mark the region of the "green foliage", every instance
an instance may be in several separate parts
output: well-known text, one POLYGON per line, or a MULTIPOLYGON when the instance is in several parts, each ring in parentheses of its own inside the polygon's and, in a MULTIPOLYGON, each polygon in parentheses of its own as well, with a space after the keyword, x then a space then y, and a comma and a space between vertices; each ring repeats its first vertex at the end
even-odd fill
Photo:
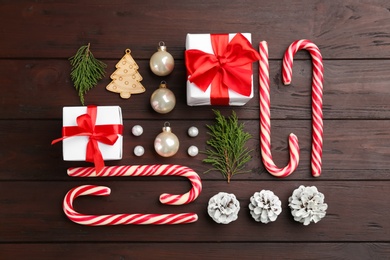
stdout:
POLYGON ((211 148, 206 149, 205 153, 208 157, 202 161, 210 164, 214 167, 206 172, 206 173, 212 170, 220 171, 229 183, 233 175, 249 171, 244 171, 245 164, 251 160, 250 150, 245 146, 247 141, 253 136, 243 130, 244 125, 239 123, 235 112, 233 111, 232 115, 226 119, 218 110, 213 110, 216 116, 216 123, 213 125, 206 125, 209 130, 210 139, 206 142, 211 148))
POLYGON ((106 64, 100 61, 95 58, 90 50, 90 44, 88 44, 79 48, 77 52, 73 57, 69 58, 72 67, 71 72, 71 78, 73 82, 75 88, 78 92, 82 105, 84 105, 84 96, 88 90, 97 85, 98 81, 104 77, 105 73, 106 64))

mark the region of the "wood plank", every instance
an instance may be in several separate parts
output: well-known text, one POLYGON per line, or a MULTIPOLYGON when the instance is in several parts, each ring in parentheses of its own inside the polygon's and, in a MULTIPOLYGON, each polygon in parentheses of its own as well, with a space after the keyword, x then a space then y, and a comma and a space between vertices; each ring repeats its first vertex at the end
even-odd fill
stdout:
POLYGON ((303 243, 197 243, 196 245, 185 243, 101 243, 97 244, 93 243, 73 244, 66 243, 36 244, 0 244, 0 249, 4 258, 9 259, 24 259, 32 256, 37 257, 42 260, 61 259, 85 259, 98 254, 100 259, 156 259, 157 254, 162 259, 171 259, 176 258, 192 260, 216 258, 221 259, 289 259, 293 258, 308 259, 386 259, 390 252, 390 243, 311 243, 305 242, 303 243))
POLYGON ((388 4, 386 0, 357 2, 352 0, 342 2, 334 0, 325 2, 302 1, 292 1, 285 0, 276 2, 262 1, 251 1, 223 3, 223 9, 219 1, 195 1, 160 3, 153 1, 139 2, 129 5, 117 0, 109 1, 66 1, 45 3, 26 1, 8 1, 3 3, 0 10, 5 25, 0 32, 0 37, 8 40, 0 42, 0 57, 34 58, 47 57, 70 57, 79 46, 91 42, 96 55, 107 58, 116 57, 115 50, 128 48, 129 43, 138 57, 149 58, 155 50, 159 41, 165 41, 175 57, 182 57, 186 33, 210 33, 249 32, 253 34, 253 42, 256 46, 260 40, 267 40, 275 51, 271 53, 271 58, 280 58, 290 43, 297 39, 308 38, 317 43, 326 59, 390 58, 390 50, 388 11, 388 4))
POLYGON ((390 208, 387 200, 390 190, 389 160, 390 96, 389 92, 390 42, 389 4, 387 0, 337 1, 282 0, 271 2, 251 0, 223 2, 219 0, 199 1, 133 1, 129 4, 119 0, 41 1, 21 0, 0 2, 0 85, 3 90, 0 99, 0 258, 79 259, 172 259, 387 259, 390 254, 390 208), (107 75, 86 97, 86 104, 121 105, 123 112, 125 135, 122 160, 105 162, 109 165, 150 164, 183 164, 194 169, 202 178, 203 190, 198 199, 188 205, 173 207, 161 205, 157 198, 162 192, 185 193, 190 187, 189 181, 182 177, 72 178, 65 175, 68 167, 92 165, 85 162, 63 162, 61 144, 51 146, 50 142, 61 135, 62 107, 81 105, 72 84, 68 59, 82 44, 92 43, 93 54, 108 64, 107 75), (184 60, 185 37, 187 33, 224 33, 229 32, 252 32, 252 43, 255 48, 262 39, 268 41, 270 54, 272 139, 272 154, 277 165, 284 166, 288 161, 287 137, 292 132, 298 136, 301 149, 299 168, 290 177, 279 179, 268 174, 262 165, 259 146, 258 64, 254 64, 254 97, 245 107, 188 107, 186 103, 186 74, 184 60), (229 185, 218 172, 203 174, 210 166, 203 163, 204 153, 192 159, 186 152, 188 146, 195 144, 202 150, 206 148, 207 133, 206 124, 212 123, 214 118, 212 108, 217 108, 226 116, 234 110, 253 137, 247 145, 253 149, 253 158, 248 164, 249 173, 235 176, 229 185), (284 52, 292 40, 308 38, 318 45, 324 58, 324 126, 323 175, 314 179, 310 173, 311 127, 311 61, 307 52, 301 51, 294 57, 292 86, 283 86, 281 79, 281 63, 284 52), (75 201, 76 211, 95 214, 120 213, 164 213, 195 212, 200 216, 194 224, 167 226, 128 226, 90 227, 78 225, 67 219, 62 210, 62 200, 68 190, 82 184, 106 185, 113 190, 109 197, 82 197, 75 201), (146 93, 124 100, 104 89, 115 66, 126 48, 130 48, 143 76, 146 93), (329 207, 326 218, 307 227, 294 221, 288 207, 288 198, 299 185, 315 185, 324 195, 329 207), (266 225, 255 222, 250 216, 248 206, 250 195, 262 189, 270 189, 281 198, 283 211, 276 222, 266 225), (228 225, 217 225, 207 214, 208 199, 220 191, 234 193, 240 201, 241 207, 238 220, 228 225), (167 120, 182 143, 178 154, 171 158, 161 158, 153 151, 153 140, 167 120), (172 74, 164 78, 153 75, 149 68, 149 58, 156 50, 159 41, 164 41, 176 60, 176 67, 172 74), (150 107, 149 97, 163 78, 177 97, 177 107, 167 115, 156 114, 150 107), (135 123, 144 126, 144 135, 135 138, 130 132, 135 123), (192 124, 199 128, 200 136, 191 139, 186 132, 192 124), (140 158, 133 155, 134 145, 143 145, 147 152, 140 158))
POLYGON ((387 200, 383 198, 388 196, 390 182, 376 181, 328 181, 324 182, 312 181, 271 181, 266 183, 257 181, 236 181, 229 184, 223 181, 204 181, 202 193, 195 202, 182 206, 173 207, 161 205, 158 201, 158 197, 163 191, 178 194, 186 192, 189 188, 189 181, 169 181, 166 176, 165 181, 151 181, 152 177, 146 177, 141 180, 128 181, 80 180, 69 182, 22 182, 18 181, 0 182, 2 192, 0 200, 2 206, 0 210, 0 239, 0 243, 40 242, 71 242, 75 243, 96 242, 207 242, 323 242, 390 242, 388 232, 390 225, 388 218, 390 211, 387 200), (199 215, 199 220, 195 223, 183 225, 163 226, 116 226, 94 227, 82 226, 69 221, 62 211, 61 207, 63 198, 68 190, 81 184, 91 184, 109 186, 112 190, 112 194, 106 198, 86 197, 76 199, 74 206, 79 212, 91 214, 130 213, 169 213, 194 212, 199 215), (294 221, 289 211, 287 201, 292 191, 300 185, 315 185, 325 196, 325 200, 328 204, 327 216, 319 222, 305 227, 301 224, 294 221), (269 189, 279 196, 283 210, 276 222, 265 225, 254 221, 250 216, 248 207, 250 195, 262 189, 269 189), (241 208, 238 220, 228 225, 217 224, 207 214, 208 199, 220 191, 234 193, 241 204, 241 208))
MULTIPOLYGON (((0 85, 8 91, 2 91, 1 102, 0 119, 24 119, 28 118, 45 119, 62 118, 62 107, 81 105, 76 91, 73 87, 70 77, 70 66, 67 60, 0 60, 0 85)), ((390 94, 388 90, 388 84, 390 76, 386 69, 390 66, 390 60, 376 60, 348 61, 325 61, 323 111, 325 119, 390 119, 390 94)), ((124 118, 134 120, 156 119, 163 117, 170 120, 190 117, 195 120, 210 119, 214 117, 210 106, 190 107, 186 105, 186 73, 183 61, 177 61, 177 66, 172 74, 165 79, 169 87, 176 94, 177 104, 174 110, 169 114, 162 116, 153 111, 150 105, 150 96, 159 85, 161 78, 153 75, 148 66, 148 61, 144 60, 138 61, 141 75, 145 78, 142 82, 146 89, 144 94, 134 95, 128 100, 121 99, 118 94, 108 92, 104 87, 110 82, 109 75, 114 71, 114 67, 117 60, 108 60, 107 76, 93 89, 86 94, 86 104, 111 105, 118 105, 122 107, 124 118)), ((293 69, 293 80, 291 86, 284 86, 281 81, 281 61, 270 61, 271 95, 271 119, 311 119, 311 61, 295 61, 293 69)), ((217 107, 222 111, 229 112, 235 109, 240 119, 259 119, 259 105, 257 71, 256 63, 254 67, 255 83, 254 98, 243 107, 217 107)), ((118 60, 122 55, 122 50, 118 50, 118 60)))
MULTIPOLYGON (((390 141, 389 135, 390 121, 378 120, 326 120, 324 124, 323 173, 320 180, 389 180, 388 172, 390 168, 388 160, 390 141)), ((51 141, 60 137, 62 124, 60 120, 37 121, 31 120, 0 121, 0 144, 8 149, 0 150, 0 157, 1 169, 0 180, 67 180, 66 169, 70 167, 81 166, 92 166, 85 162, 65 162, 62 158, 62 144, 50 145, 51 141)), ((158 156, 154 151, 153 144, 155 138, 164 124, 164 120, 147 121, 125 120, 123 125, 125 129, 122 160, 105 162, 109 165, 154 164, 183 164, 194 169, 205 179, 222 179, 219 172, 203 174, 206 170, 210 169, 210 165, 203 163, 204 153, 192 158, 187 155, 187 148, 195 143, 202 152, 206 149, 206 142, 208 138, 206 124, 212 124, 214 121, 199 121, 195 122, 183 120, 171 121, 172 130, 179 138, 181 145, 177 154, 169 159, 158 156), (131 128, 136 124, 142 124, 145 133, 139 137, 134 137, 131 133, 131 128), (192 138, 187 135, 187 129, 194 124, 201 131, 198 137, 192 138), (133 154, 133 150, 136 145, 143 145, 146 153, 141 157, 137 157, 133 154)), ((313 179, 310 168, 311 136, 311 122, 307 120, 272 120, 272 151, 275 163, 281 168, 288 163, 288 135, 292 132, 298 136, 301 149, 299 168, 286 179, 290 180, 313 179)), ((248 120, 243 120, 246 129, 253 137, 248 143, 248 147, 253 150, 252 155, 253 159, 247 165, 248 174, 243 174, 233 177, 242 180, 271 180, 275 178, 266 172, 261 162, 259 146, 259 128, 258 121, 248 120)))

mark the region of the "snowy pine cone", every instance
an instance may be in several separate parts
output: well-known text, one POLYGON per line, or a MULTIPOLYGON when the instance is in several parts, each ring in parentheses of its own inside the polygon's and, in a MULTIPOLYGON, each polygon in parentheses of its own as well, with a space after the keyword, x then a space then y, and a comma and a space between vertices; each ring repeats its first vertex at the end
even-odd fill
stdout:
POLYGON ((235 221, 238 217, 238 213, 240 209, 239 201, 236 199, 235 195, 223 192, 219 192, 219 193, 210 198, 208 205, 208 213, 213 220, 218 223, 223 224, 228 224, 233 221, 235 221))
POLYGON ((254 221, 261 222, 267 224, 267 223, 275 221, 280 213, 282 212, 281 203, 280 199, 273 192, 269 190, 262 190, 259 192, 255 192, 253 196, 250 198, 250 202, 249 207, 251 216, 256 220, 254 221))
POLYGON ((289 199, 289 206, 291 209, 291 213, 293 216, 295 221, 308 225, 312 222, 316 223, 325 217, 328 206, 324 201, 324 195, 320 192, 319 192, 315 186, 306 187, 302 185, 300 187, 294 190, 292 195, 289 199))

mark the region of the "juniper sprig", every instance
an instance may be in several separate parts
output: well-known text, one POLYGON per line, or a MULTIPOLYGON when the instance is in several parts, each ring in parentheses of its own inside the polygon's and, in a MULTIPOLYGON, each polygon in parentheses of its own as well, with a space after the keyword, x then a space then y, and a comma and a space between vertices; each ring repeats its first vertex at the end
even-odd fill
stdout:
POLYGON ((216 116, 216 123, 213 125, 206 125, 209 130, 210 139, 206 143, 212 148, 207 148, 205 153, 208 157, 202 161, 210 164, 214 167, 205 173, 214 170, 220 171, 229 183, 233 175, 249 171, 244 171, 245 164, 251 160, 250 150, 246 146, 247 141, 252 137, 250 134, 244 131, 244 124, 238 122, 237 114, 233 111, 231 116, 229 118, 225 118, 219 111, 213 110, 216 116))
POLYGON ((84 105, 84 96, 88 90, 92 88, 97 85, 98 81, 104 77, 105 73, 105 69, 107 65, 101 61, 95 58, 90 50, 90 44, 83 46, 81 46, 73 57, 69 58, 70 63, 72 67, 71 72, 71 78, 73 82, 75 88, 78 92, 82 105, 84 105))

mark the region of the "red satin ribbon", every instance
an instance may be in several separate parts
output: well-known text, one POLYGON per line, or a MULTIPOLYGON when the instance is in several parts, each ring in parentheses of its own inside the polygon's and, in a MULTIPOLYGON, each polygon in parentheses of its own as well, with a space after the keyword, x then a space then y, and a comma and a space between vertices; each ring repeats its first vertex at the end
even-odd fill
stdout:
POLYGON ((244 96, 250 96, 252 87, 252 63, 260 59, 260 55, 253 48, 251 44, 242 34, 237 33, 229 43, 229 34, 210 34, 214 54, 210 54, 196 49, 185 50, 185 60, 189 81, 197 85, 201 90, 205 92, 211 84, 211 91, 210 100, 212 105, 229 105, 229 99, 228 88, 244 96))
POLYGON ((87 114, 79 115, 76 120, 78 126, 67 126, 62 128, 62 138, 59 138, 52 141, 52 145, 67 138, 77 136, 88 136, 88 141, 86 151, 86 161, 94 163, 97 175, 103 168, 104 166, 104 161, 100 150, 98 146, 98 142, 110 145, 114 145, 118 138, 118 134, 122 134, 123 130, 123 125, 118 124, 106 125, 95 125, 96 121, 97 113, 97 106, 87 106, 87 114))

